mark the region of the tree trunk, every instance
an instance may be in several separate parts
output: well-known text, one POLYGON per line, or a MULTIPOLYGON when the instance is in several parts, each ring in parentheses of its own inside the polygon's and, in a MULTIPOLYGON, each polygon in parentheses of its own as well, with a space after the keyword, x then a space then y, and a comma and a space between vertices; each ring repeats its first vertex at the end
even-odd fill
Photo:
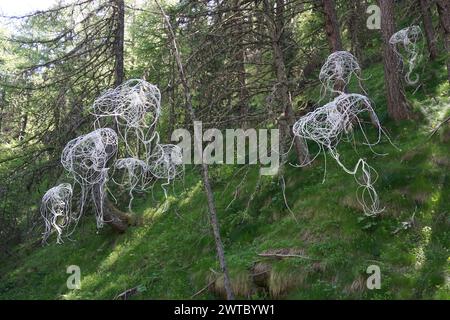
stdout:
MULTIPOLYGON (((340 27, 338 19, 334 0, 322 0, 323 11, 324 11, 325 28, 331 52, 342 51, 343 47, 340 32, 340 27)), ((342 80, 336 83, 334 88, 337 93, 338 94, 345 91, 345 84, 342 80)))
MULTIPOLYGON (((201 173, 206 195, 210 221, 212 227, 216 245, 216 249, 220 265, 224 278, 224 285, 228 300, 233 300, 234 296, 229 275, 225 257, 223 244, 220 233, 220 228, 217 216, 213 192, 210 184, 207 164, 202 163, 201 168, 201 173)), ((178 49, 177 41, 170 22, 162 7, 157 0, 155 0, 165 20, 168 29, 172 44, 173 53, 175 57, 177 64, 181 83, 184 89, 185 101, 185 107, 193 125, 196 119, 192 103, 191 91, 186 77, 184 72, 184 68, 182 62, 181 55, 178 49)))
POLYGON ((420 4, 425 33, 429 54, 430 61, 434 61, 438 55, 437 50, 435 34, 430 9, 430 0, 419 0, 420 4))
POLYGON ((410 113, 409 106, 407 105, 405 97, 401 87, 401 80, 398 68, 399 65, 398 58, 389 42, 390 38, 396 31, 394 16, 394 2, 391 0, 379 0, 379 3, 381 11, 381 28, 383 43, 383 56, 384 64, 385 84, 387 95, 387 107, 389 116, 396 121, 410 118, 410 113))
POLYGON ((25 139, 26 130, 28 122, 28 113, 26 112, 22 115, 20 125, 20 129, 19 133, 18 138, 19 141, 23 141, 24 137, 25 139))
POLYGON ((6 93, 5 92, 0 90, 0 134, 1 134, 3 118, 3 113, 5 108, 6 102, 6 96, 5 98, 6 93))
POLYGON ((94 210, 103 210, 103 220, 115 231, 119 233, 124 233, 127 229, 130 223, 132 216, 116 208, 106 195, 105 196, 103 203, 101 203, 102 199, 101 194, 101 185, 97 184, 92 187, 93 201, 95 201, 94 210))
POLYGON ((241 128, 247 129, 248 100, 249 94, 246 82, 245 55, 245 49, 243 43, 243 37, 244 33, 243 26, 244 21, 242 15, 240 6, 241 4, 241 0, 234 0, 234 11, 236 14, 236 35, 237 51, 235 55, 236 64, 237 72, 237 78, 239 86, 239 108, 241 128))
POLYGON ((448 0, 437 0, 438 13, 439 13, 441 29, 442 29, 443 33, 444 46, 446 51, 447 57, 447 63, 448 79, 450 84, 450 4, 448 0))
POLYGON ((328 41, 332 52, 341 51, 343 50, 342 42, 340 32, 340 28, 338 19, 334 0, 322 0, 322 4, 324 12, 325 18, 325 29, 327 36, 328 41))
POLYGON ((125 13, 125 9, 124 0, 115 0, 116 4, 116 18, 117 16, 115 35, 114 45, 115 63, 115 86, 118 86, 123 83, 124 79, 124 43, 125 13))
MULTIPOLYGON (((125 10, 124 0, 115 0, 116 4, 116 24, 114 48, 115 61, 114 76, 114 83, 116 87, 122 84, 124 80, 124 8, 125 10)), ((97 208, 102 208, 105 223, 111 226, 116 231, 120 233, 125 232, 128 227, 129 223, 128 224, 129 217, 124 213, 115 207, 105 194, 104 200, 100 196, 100 192, 96 189, 101 188, 99 184, 93 186, 94 199, 97 208)))
POLYGON ((304 141, 298 137, 294 136, 291 130, 291 126, 293 126, 296 121, 289 92, 288 81, 284 59, 283 48, 283 31, 285 26, 284 23, 284 9, 285 5, 284 0, 277 0, 276 17, 273 17, 273 11, 268 0, 264 0, 265 13, 269 18, 272 17, 275 21, 275 26, 269 22, 269 30, 272 41, 273 56, 275 69, 277 78, 277 97, 281 106, 282 112, 279 123, 279 128, 281 133, 282 141, 287 141, 289 137, 293 137, 298 164, 304 164, 309 162, 309 156, 308 149, 304 141))
POLYGON ((363 37, 361 37, 361 32, 363 32, 365 26, 363 24, 365 13, 364 7, 361 0, 356 0, 354 1, 349 1, 348 4, 350 15, 349 13, 347 24, 348 22, 348 28, 351 40, 351 51, 356 58, 360 61, 362 61, 363 45, 363 37))

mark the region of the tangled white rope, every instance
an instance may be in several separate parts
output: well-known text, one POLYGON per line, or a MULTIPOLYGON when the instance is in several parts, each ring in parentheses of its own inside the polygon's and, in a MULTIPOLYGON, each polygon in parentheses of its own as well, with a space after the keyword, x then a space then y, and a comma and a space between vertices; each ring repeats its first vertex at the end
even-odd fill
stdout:
POLYGON ((354 76, 358 79, 360 87, 363 88, 360 82, 361 78, 361 69, 357 60, 350 52, 344 51, 338 51, 330 54, 325 63, 322 67, 319 75, 319 79, 321 82, 323 91, 337 92, 339 93, 343 92, 350 82, 353 76, 354 76))
POLYGON ((109 170, 108 163, 112 158, 117 156, 119 138, 124 141, 126 151, 132 156, 115 160, 113 168, 124 172, 121 181, 117 182, 112 178, 118 185, 128 188, 130 199, 128 207, 130 211, 134 197, 133 193, 145 191, 153 178, 166 180, 162 185, 166 199, 167 195, 166 186, 185 171, 182 162, 182 151, 180 147, 170 144, 159 144, 159 137, 156 127, 161 111, 161 97, 159 89, 155 86, 143 80, 129 80, 119 87, 107 91, 94 102, 91 113, 95 116, 94 126, 98 129, 92 132, 69 141, 62 152, 61 161, 64 168, 70 173, 81 188, 80 207, 78 214, 70 213, 70 206, 72 195, 72 187, 68 185, 62 185, 48 191, 43 198, 41 210, 45 223, 44 242, 48 237, 53 227, 58 233, 58 243, 62 241, 61 236, 64 229, 74 221, 75 225, 69 235, 74 231, 82 214, 90 192, 94 204, 98 229, 103 226, 103 206, 106 193, 106 184, 109 179, 109 170), (112 118, 117 128, 118 133, 111 129, 101 127, 102 119, 112 118), (144 155, 145 160, 140 160, 139 154, 144 155))
POLYGON ((155 136, 155 128, 161 113, 161 95, 159 89, 155 86, 143 80, 137 79, 132 79, 113 89, 108 90, 101 96, 94 101, 92 114, 97 118, 94 123, 96 127, 100 127, 101 118, 114 118, 118 128, 118 134, 125 144, 127 152, 134 158, 139 158, 140 146, 144 147, 143 155, 147 153, 146 149, 155 136), (130 136, 135 138, 134 144, 133 142, 130 136))
POLYGON ((358 200, 362 206, 366 215, 375 215, 383 211, 379 204, 378 196, 373 186, 377 178, 377 174, 374 169, 367 164, 365 160, 360 159, 354 169, 350 170, 341 162, 339 154, 336 149, 341 140, 345 137, 349 141, 353 140, 353 127, 356 123, 361 128, 364 138, 364 144, 371 146, 375 145, 380 141, 382 130, 379 120, 371 105, 370 101, 367 97, 357 94, 342 94, 331 102, 309 113, 298 120, 293 127, 293 133, 298 137, 307 140, 314 141, 319 146, 319 150, 315 156, 311 159, 311 163, 323 151, 329 151, 330 154, 345 172, 354 176, 359 185, 358 192, 358 200), (361 115, 367 113, 372 123, 378 130, 378 137, 376 141, 371 143, 366 134, 363 126, 364 120, 361 115), (360 169, 363 176, 359 179, 356 178, 360 169))
POLYGON ((148 165, 148 169, 151 174, 158 179, 167 180, 162 185, 166 198, 167 196, 167 192, 165 188, 170 182, 179 176, 184 172, 184 167, 182 159, 182 151, 180 147, 176 145, 170 144, 157 144, 154 150, 148 157, 147 161, 148 165))
POLYGON ((103 226, 103 201, 106 193, 105 186, 108 179, 108 171, 107 164, 110 159, 116 154, 118 145, 118 137, 114 130, 107 128, 101 128, 72 140, 67 144, 62 153, 61 162, 64 168, 70 173, 81 188, 80 211, 78 215, 75 219, 78 221, 82 214, 89 192, 92 192, 92 198, 94 202, 96 211, 97 224, 98 228, 103 226), (98 203, 94 200, 98 198, 98 203))
POLYGON ((128 188, 130 197, 128 208, 132 213, 132 203, 134 198, 133 191, 141 192, 145 191, 147 186, 150 182, 148 176, 148 167, 147 163, 141 160, 134 158, 124 158, 122 159, 118 159, 115 163, 115 168, 121 170, 121 169, 125 170, 123 178, 121 182, 115 182, 119 185, 128 188))
POLYGON ((392 35, 389 41, 394 50, 401 61, 404 67, 407 66, 407 70, 405 76, 405 81, 410 85, 415 85, 419 80, 418 74, 414 75, 416 76, 414 80, 411 79, 411 76, 417 64, 419 63, 422 56, 418 43, 423 37, 421 29, 419 26, 412 26, 403 29, 399 31, 392 35))
POLYGON ((44 195, 41 203, 40 212, 45 224, 45 230, 43 233, 43 243, 45 243, 50 235, 53 229, 57 232, 57 243, 62 243, 62 235, 65 228, 72 222, 71 203, 73 193, 72 186, 66 182, 48 190, 44 195))

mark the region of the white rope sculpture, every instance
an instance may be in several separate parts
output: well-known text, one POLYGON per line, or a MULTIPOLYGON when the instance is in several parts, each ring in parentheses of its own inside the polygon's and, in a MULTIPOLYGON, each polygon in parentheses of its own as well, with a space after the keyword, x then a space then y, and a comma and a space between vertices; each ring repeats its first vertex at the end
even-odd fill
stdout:
POLYGON ((379 198, 373 186, 377 179, 377 174, 375 170, 367 164, 365 160, 360 159, 353 169, 349 169, 340 161, 340 155, 337 151, 337 145, 345 138, 348 142, 353 140, 353 128, 356 124, 361 128, 364 138, 364 144, 371 146, 375 145, 380 141, 382 130, 379 120, 371 105, 370 101, 367 97, 357 94, 342 94, 331 102, 309 113, 298 120, 293 127, 293 133, 298 137, 307 140, 314 141, 319 146, 319 150, 309 163, 300 165, 303 166, 308 165, 323 151, 328 151, 338 164, 345 172, 354 176, 359 186, 358 191, 358 200, 362 206, 366 215, 376 215, 384 210, 379 206, 379 198), (378 138, 375 142, 371 143, 365 133, 364 125, 363 113, 367 113, 372 123, 378 130, 378 138), (362 176, 357 178, 358 171, 362 171, 362 176))
POLYGON ((57 234, 57 243, 63 243, 62 238, 63 230, 72 222, 71 207, 71 202, 73 193, 72 186, 66 182, 48 190, 44 195, 41 203, 40 212, 45 224, 45 230, 43 233, 43 242, 45 244, 53 229, 57 234))
POLYGON ((44 242, 48 237, 53 227, 57 230, 59 244, 64 229, 72 222, 76 224, 68 235, 72 234, 82 215, 90 192, 94 204, 98 229, 103 226, 103 206, 106 193, 106 184, 109 179, 109 170, 108 163, 112 158, 117 156, 119 137, 125 144, 125 150, 132 156, 115 160, 113 168, 124 171, 121 182, 113 181, 120 185, 129 189, 130 199, 128 207, 132 212, 133 192, 145 191, 153 178, 166 180, 162 185, 166 199, 167 195, 166 186, 185 171, 182 162, 182 151, 180 147, 170 144, 159 144, 159 134, 155 129, 161 113, 161 94, 157 87, 143 80, 129 80, 122 85, 107 91, 94 102, 91 113, 95 116, 94 126, 98 129, 92 132, 69 141, 62 152, 61 161, 62 165, 73 177, 76 182, 81 188, 80 209, 78 214, 70 213, 70 206, 72 195, 72 187, 68 185, 62 185, 50 190, 44 195, 41 210, 45 223, 44 242), (113 118, 118 132, 111 129, 101 127, 102 119, 113 118), (145 155, 145 161, 139 159, 140 154, 145 155))
POLYGON ((148 184, 149 184, 148 171, 148 167, 147 163, 141 160, 134 158, 125 158, 119 159, 115 162, 115 168, 121 170, 125 170, 123 178, 121 182, 115 182, 120 186, 128 188, 130 197, 128 208, 132 213, 132 204, 134 197, 133 192, 141 192, 145 191, 148 184))
POLYGON ((161 113, 161 95, 159 89, 155 86, 143 80, 137 79, 132 79, 113 89, 108 90, 101 96, 95 100, 92 112, 96 118, 94 123, 96 127, 100 127, 100 120, 103 118, 114 118, 118 128, 118 134, 125 144, 126 150, 133 158, 139 158, 140 146, 144 146, 143 155, 148 152, 146 149, 155 136, 155 128, 161 113), (132 140, 131 135, 135 140, 133 144, 132 140))
POLYGON ((101 128, 72 140, 67 144, 62 153, 61 162, 64 168, 70 173, 81 188, 80 211, 78 215, 75 219, 78 221, 82 214, 89 192, 92 192, 92 199, 95 206, 97 223, 97 227, 102 227, 104 222, 103 217, 103 204, 106 192, 105 187, 108 177, 107 162, 116 154, 118 145, 118 137, 114 130, 107 128, 101 128))
POLYGON ((404 68, 406 65, 407 69, 405 76, 405 80, 408 85, 415 85, 420 80, 417 73, 415 79, 411 79, 411 76, 416 66, 420 61, 422 54, 418 44, 423 37, 422 32, 419 26, 412 26, 403 29, 399 31, 392 35, 389 41, 390 44, 401 61, 404 68))
POLYGON ((322 84, 322 90, 325 94, 327 91, 340 93, 343 92, 350 82, 353 76, 354 76, 358 79, 360 87, 362 88, 361 81, 361 69, 356 58, 349 52, 345 51, 338 51, 330 54, 325 63, 322 67, 319 75, 319 79, 322 84))
POLYGON ((161 185, 164 191, 165 196, 167 199, 167 191, 165 187, 173 180, 179 176, 184 172, 184 167, 182 159, 182 151, 180 147, 176 145, 170 144, 157 144, 153 152, 149 156, 147 160, 148 165, 148 169, 151 174, 158 179, 166 180, 166 182, 161 185))

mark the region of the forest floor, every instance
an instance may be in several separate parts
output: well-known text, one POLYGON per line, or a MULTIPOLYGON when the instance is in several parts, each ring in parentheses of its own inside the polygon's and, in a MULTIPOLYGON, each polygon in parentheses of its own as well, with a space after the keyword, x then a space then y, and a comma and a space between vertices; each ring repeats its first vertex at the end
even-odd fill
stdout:
MULTIPOLYGON (((419 118, 398 124, 387 120, 383 84, 383 69, 378 63, 363 72, 370 76, 365 82, 366 92, 375 103, 377 112, 397 149, 385 138, 374 150, 388 155, 378 157, 365 146, 356 146, 357 154, 352 145, 344 144, 338 148, 345 162, 351 164, 362 156, 379 172, 379 178, 375 185, 385 211, 376 218, 365 217, 356 198, 356 184, 353 177, 345 173, 328 156, 326 178, 324 182, 324 157, 318 157, 312 167, 305 169, 286 166, 286 199, 292 211, 287 210, 278 177, 262 177, 257 190, 258 170, 257 166, 212 166, 211 174, 219 215, 227 260, 235 293, 239 298, 328 299, 450 299, 450 293, 450 220, 450 127, 443 127, 430 138, 433 128, 450 113, 449 87, 443 62, 439 61, 422 74, 424 86, 413 95, 411 90, 407 97, 419 118), (368 290, 366 286, 367 268, 371 265, 379 265, 381 272, 381 289, 368 290), (298 255, 286 258, 262 257, 261 253, 298 255), (403 222, 411 222, 405 229, 403 222)), ((58 246, 52 238, 49 245, 42 247, 24 243, 14 250, 13 256, 2 260, 0 267, 0 299, 112 299, 128 289, 140 287, 130 299, 173 299, 184 298, 207 299, 223 297, 224 291, 209 224, 202 183, 196 169, 187 167, 184 183, 177 183, 165 203, 161 186, 155 186, 153 193, 136 197, 133 207, 137 217, 135 225, 122 235, 115 234, 107 227, 96 232, 93 216, 84 217, 71 241, 58 246), (78 265, 81 270, 81 289, 69 290, 66 285, 68 265, 78 265)))

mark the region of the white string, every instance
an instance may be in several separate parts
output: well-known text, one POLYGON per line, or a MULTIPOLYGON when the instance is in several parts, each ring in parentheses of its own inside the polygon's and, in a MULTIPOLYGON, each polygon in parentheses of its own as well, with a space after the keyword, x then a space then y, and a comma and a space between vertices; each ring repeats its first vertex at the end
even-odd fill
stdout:
POLYGON ((419 75, 415 73, 415 79, 412 81, 411 76, 416 66, 419 62, 422 55, 418 43, 423 37, 421 29, 419 26, 412 26, 403 29, 397 32, 391 36, 389 42, 395 52, 401 61, 404 67, 407 66, 407 70, 405 76, 405 80, 407 84, 411 85, 415 85, 419 80, 419 75))
POLYGON ((384 210, 380 209, 378 196, 373 186, 376 180, 377 174, 375 170, 367 164, 365 160, 360 159, 354 169, 350 170, 341 162, 339 154, 336 149, 338 145, 342 140, 351 141, 354 139, 353 133, 353 128, 357 123, 363 134, 364 139, 363 143, 371 147, 379 143, 381 138, 382 130, 379 120, 368 98, 359 94, 341 94, 331 102, 305 115, 296 122, 293 127, 293 133, 297 137, 315 142, 319 147, 319 152, 311 159, 314 160, 324 150, 328 150, 331 155, 345 172, 354 176, 359 186, 358 191, 358 201, 361 204, 366 215, 376 215, 384 210), (372 123, 378 129, 378 136, 376 141, 370 142, 365 132, 363 125, 364 121, 362 118, 363 113, 368 115, 372 123), (360 168, 362 172, 362 178, 357 179, 357 174, 360 168))
POLYGON ((72 140, 67 144, 62 153, 61 162, 63 166, 73 177, 76 182, 80 185, 81 189, 80 209, 79 213, 74 219, 78 221, 82 215, 84 207, 88 197, 89 192, 91 192, 96 211, 97 227, 102 227, 104 222, 103 217, 103 202, 105 195, 105 186, 108 180, 108 173, 107 162, 116 154, 118 145, 118 137, 114 130, 107 128, 101 128, 72 140), (96 198, 94 186, 97 185, 100 198, 100 205, 98 208, 95 198, 96 198))
POLYGON ((360 87, 364 91, 361 84, 361 69, 357 60, 350 52, 344 51, 338 51, 330 54, 322 67, 319 75, 319 79, 322 84, 321 94, 322 98, 327 92, 336 92, 340 93, 343 92, 350 82, 353 76, 354 76, 358 79, 360 87))
MULTIPOLYGON (((182 175, 184 171, 184 167, 182 159, 182 151, 180 147, 176 145, 170 144, 156 144, 153 152, 147 157, 148 169, 149 171, 155 178, 165 180, 161 185, 166 199, 168 198, 168 194, 167 187, 171 181, 182 175)), ((167 209, 167 202, 163 209, 164 213, 167 209)))
POLYGON ((72 187, 69 183, 64 183, 52 188, 45 193, 42 199, 40 210, 41 215, 44 221, 45 229, 43 233, 43 243, 46 243, 48 238, 53 230, 55 230, 57 234, 57 243, 63 243, 62 238, 63 230, 72 222, 71 203, 73 192, 72 187))
MULTIPOLYGON (((139 158, 140 146, 146 148, 150 146, 150 142, 155 138, 155 128, 161 113, 161 95, 158 87, 143 80, 137 79, 132 79, 113 89, 109 90, 95 100, 92 109, 92 113, 96 118, 94 125, 101 128, 101 118, 114 118, 118 128, 118 134, 125 144, 127 152, 134 158, 139 158)), ((150 151, 145 149, 144 154, 150 151)))
POLYGON ((124 158, 122 159, 118 159, 115 163, 115 168, 125 170, 123 177, 122 182, 119 183, 115 181, 119 186, 126 187, 129 191, 130 199, 128 207, 131 213, 132 211, 132 202, 134 198, 133 191, 142 192, 146 190, 149 183, 148 173, 148 165, 143 161, 138 159, 132 158, 124 158))

